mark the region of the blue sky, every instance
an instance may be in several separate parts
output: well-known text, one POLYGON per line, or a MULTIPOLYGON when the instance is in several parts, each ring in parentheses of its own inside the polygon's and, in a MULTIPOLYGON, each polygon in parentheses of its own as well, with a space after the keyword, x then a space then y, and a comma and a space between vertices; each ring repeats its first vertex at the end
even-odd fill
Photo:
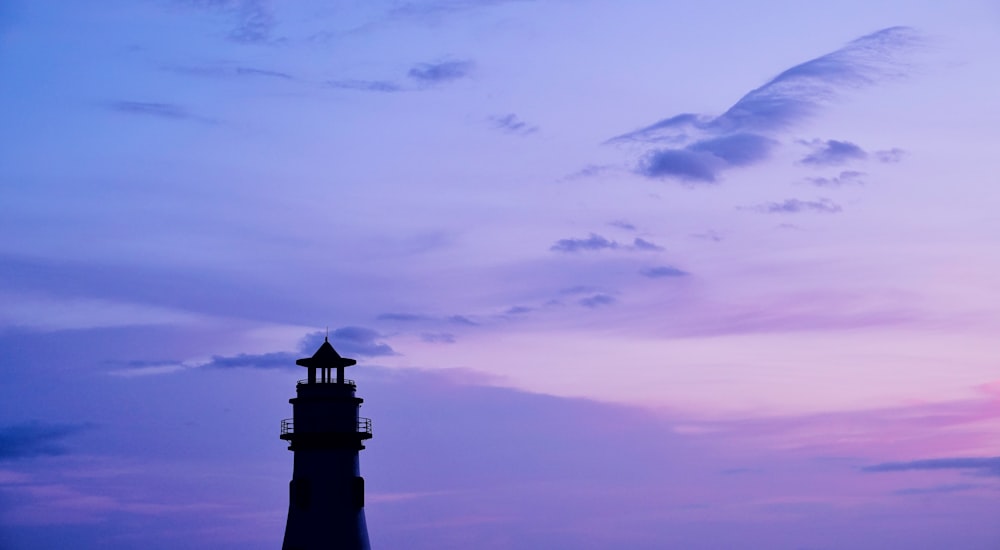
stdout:
POLYGON ((1000 325, 997 167, 999 7, 989 2, 694 3, 565 1, 271 2, 264 0, 166 0, 63 3, 14 1, 0 9, 0 348, 5 378, 0 398, 0 546, 104 548, 271 548, 281 538, 292 458, 276 435, 300 374, 293 359, 312 353, 326 328, 339 352, 360 361, 353 372, 376 435, 362 455, 371 539, 377 547, 490 548, 726 547, 738 544, 776 548, 997 547, 1000 536, 993 514, 1000 494, 1000 376, 995 341, 1000 325))

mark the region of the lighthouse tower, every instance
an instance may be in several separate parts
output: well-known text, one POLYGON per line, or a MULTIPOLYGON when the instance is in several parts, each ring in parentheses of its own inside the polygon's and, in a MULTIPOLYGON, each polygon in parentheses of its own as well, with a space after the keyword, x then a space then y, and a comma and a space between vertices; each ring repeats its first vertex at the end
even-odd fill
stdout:
POLYGON ((288 449, 294 453, 294 466, 290 489, 289 508, 282 550, 340 549, 349 550, 370 548, 364 512, 364 480, 360 475, 358 452, 365 448, 363 442, 371 437, 371 420, 357 415, 363 399, 355 397, 355 382, 344 378, 344 368, 355 364, 356 360, 341 357, 326 339, 313 356, 297 360, 296 364, 308 368, 308 377, 297 382, 295 398, 290 399, 293 409, 293 418, 282 420, 280 438, 289 442, 288 449))

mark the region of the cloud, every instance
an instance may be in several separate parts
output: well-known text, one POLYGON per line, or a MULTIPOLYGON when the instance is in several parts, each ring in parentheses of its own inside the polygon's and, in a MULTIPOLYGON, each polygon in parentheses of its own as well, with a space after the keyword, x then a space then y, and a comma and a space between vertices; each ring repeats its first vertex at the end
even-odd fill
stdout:
POLYGON ((717 172, 723 168, 723 162, 713 155, 705 153, 695 153, 688 150, 666 149, 648 152, 640 161, 637 172, 647 177, 654 178, 674 178, 685 181, 706 182, 710 183, 716 181, 717 172))
POLYGON ((853 160, 862 160, 867 158, 867 154, 862 148, 855 144, 847 141, 829 140, 824 141, 820 140, 806 143, 814 150, 809 154, 801 159, 800 163, 818 166, 838 165, 853 160))
POLYGON ((651 278, 665 278, 684 277, 690 274, 687 272, 672 266, 656 266, 654 267, 643 268, 640 272, 643 276, 651 278))
POLYGON ((62 440, 83 430, 88 426, 81 424, 58 424, 33 421, 0 427, 0 461, 47 456, 65 455, 68 451, 63 445, 62 440))
POLYGON ((453 315, 446 318, 449 323, 468 326, 479 326, 476 322, 463 315, 453 315))
POLYGON ((609 165, 602 165, 590 164, 579 170, 564 177, 563 180, 568 181, 592 177, 607 173, 615 169, 615 166, 609 165))
POLYGON ((608 223, 608 225, 629 231, 636 231, 637 227, 633 224, 629 222, 622 220, 615 220, 608 223))
MULTIPOLYGON (((281 351, 261 354, 240 354, 233 356, 213 356, 210 361, 202 366, 209 368, 240 368, 279 369, 296 367, 295 361, 300 358, 313 355, 327 337, 325 331, 317 331, 305 335, 300 341, 298 351, 294 353, 281 351)), ((381 340, 385 336, 375 331, 364 327, 346 326, 329 332, 328 339, 340 355, 347 357, 371 357, 399 355, 390 346, 381 340)))
POLYGON ((767 159, 777 144, 774 135, 806 120, 845 91, 862 88, 905 73, 903 55, 915 49, 922 41, 918 33, 909 27, 890 27, 859 38, 832 52, 789 68, 761 86, 747 93, 721 115, 715 116, 691 113, 673 115, 648 126, 611 138, 608 143, 626 142, 670 145, 645 153, 639 160, 636 172, 650 178, 671 178, 686 182, 715 182, 723 171, 736 167, 753 165, 767 159))
POLYGON ((804 212, 837 213, 842 211, 842 207, 831 200, 824 198, 813 201, 808 201, 797 199, 787 199, 781 202, 769 202, 746 208, 748 209, 763 213, 799 213, 804 212))
POLYGON ((884 163, 895 163, 901 161, 906 153, 904 150, 897 148, 891 148, 893 149, 876 151, 874 154, 877 160, 884 163))
POLYGON ((420 336, 421 340, 428 343, 455 343, 456 339, 454 335, 450 333, 445 333, 422 333, 420 336))
POLYGON ((474 66, 474 62, 467 60, 455 60, 435 63, 421 63, 414 66, 408 71, 407 76, 423 84, 434 84, 456 80, 465 77, 470 73, 474 66))
MULTIPOLYGON (((422 85, 431 85, 459 79, 468 75, 474 66, 473 61, 446 61, 437 63, 422 63, 415 65, 408 71, 407 76, 422 85)), ((394 93, 414 90, 419 88, 405 86, 389 80, 344 79, 328 80, 325 85, 330 88, 382 93, 394 93)), ((490 117, 495 127, 511 133, 526 134, 536 131, 537 127, 528 125, 512 114, 490 117)))
POLYGON ((663 249, 663 247, 654 243, 638 237, 634 239, 632 245, 623 245, 614 240, 610 240, 600 235, 591 232, 587 238, 568 238, 559 240, 550 247, 550 251, 573 253, 584 251, 595 251, 608 249, 613 250, 658 251, 663 249))
POLYGON ((272 34, 277 22, 268 0, 177 0, 179 4, 198 8, 215 10, 226 14, 232 18, 234 24, 228 34, 228 38, 236 42, 251 44, 272 42, 272 34))
POLYGON ((595 308, 612 304, 617 301, 615 297, 607 294, 596 294, 579 300, 577 304, 590 308, 595 308))
POLYGON ((505 315, 520 315, 528 313, 534 310, 533 308, 522 306, 513 306, 504 312, 505 315))
POLYGON ((703 240, 709 240, 715 242, 720 242, 724 238, 715 231, 713 230, 709 230, 699 233, 694 233, 689 235, 690 237, 703 240))
POLYGON ((272 32, 276 24, 275 18, 266 1, 262 0, 240 0, 237 4, 236 14, 238 19, 236 24, 229 35, 232 40, 245 43, 262 43, 270 41, 272 32))
POLYGON ((835 187, 845 185, 863 185, 865 182, 861 179, 867 174, 859 171, 841 171, 838 176, 828 177, 814 177, 808 178, 804 181, 813 185, 824 187, 835 187))
POLYGON ((247 77, 255 77, 274 78, 284 80, 295 80, 292 75, 284 72, 243 66, 176 66, 172 67, 166 67, 165 70, 179 74, 198 77, 230 78, 247 77))
POLYGON ((403 91, 402 87, 390 81, 374 80, 357 80, 350 79, 346 80, 337 80, 327 81, 326 85, 332 88, 351 90, 391 93, 403 91))
POLYGON ((637 170, 640 174, 652 178, 674 178, 689 182, 711 183, 716 181, 719 173, 729 168, 748 165, 766 159, 777 144, 774 140, 757 134, 742 133, 697 141, 682 149, 664 149, 651 151, 641 159, 637 170))
POLYGON ((376 317, 377 320, 398 321, 406 322, 423 321, 431 320, 431 317, 424 315, 418 314, 404 313, 391 312, 380 314, 376 317))
POLYGON ((478 323, 466 316, 462 315, 452 315, 444 317, 422 314, 399 312, 389 312, 378 315, 376 319, 382 321, 386 321, 408 323, 442 323, 465 326, 478 326, 478 323))
MULTIPOLYGON (((384 335, 372 329, 355 326, 345 326, 330 332, 329 339, 332 345, 342 354, 363 356, 370 357, 399 355, 389 345, 381 341, 384 335)), ((310 346, 311 350, 305 350, 311 354, 319 347, 319 343, 314 347, 310 346)), ((311 335, 316 341, 321 333, 317 332, 311 335)))
POLYGON ((183 108, 175 104, 158 102, 145 102, 120 100, 121 101, 113 101, 106 104, 109 109, 121 113, 144 116, 148 116, 166 119, 179 120, 194 120, 204 122, 211 122, 207 118, 192 114, 183 108))
POLYGON ((295 366, 295 360, 300 358, 300 354, 295 354, 288 352, 272 352, 263 354, 240 354, 233 356, 213 356, 210 362, 203 366, 213 368, 248 368, 273 369, 291 367, 295 366))
POLYGON ((513 113, 509 113, 504 115, 492 116, 489 119, 495 128, 508 133, 522 135, 527 135, 538 131, 538 127, 527 123, 519 118, 513 113))
POLYGON ((965 471, 979 475, 1000 477, 1000 456, 996 457, 963 457, 928 459, 899 462, 888 462, 861 468, 866 472, 893 472, 923 470, 956 470, 965 471))
POLYGON ((662 246, 656 244, 641 238, 637 237, 633 241, 632 248, 636 250, 649 251, 660 251, 664 249, 662 246))
POLYGON ((609 249, 616 249, 620 246, 617 242, 609 240, 602 236, 592 233, 586 239, 573 238, 559 239, 549 250, 561 252, 569 252, 573 253, 581 251, 591 251, 609 249))
POLYGON ((982 485, 966 484, 946 484, 928 487, 909 488, 893 491, 893 495, 904 496, 939 495, 965 491, 982 488, 982 485))

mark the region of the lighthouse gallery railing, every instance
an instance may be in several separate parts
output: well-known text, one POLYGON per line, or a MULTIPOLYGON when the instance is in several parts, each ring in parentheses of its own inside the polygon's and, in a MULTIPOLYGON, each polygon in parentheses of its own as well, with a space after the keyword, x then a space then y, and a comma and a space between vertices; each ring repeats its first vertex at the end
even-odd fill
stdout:
MULTIPOLYGON (((372 433, 372 422, 370 418, 363 417, 359 417, 357 421, 356 432, 371 435, 372 433)), ((281 435, 285 435, 294 433, 294 419, 291 418, 281 420, 281 435)))
MULTIPOLYGON (((316 384, 340 384, 335 379, 328 381, 324 381, 318 378, 312 382, 309 381, 309 379, 302 379, 297 381, 297 385, 316 384)), ((355 381, 350 379, 344 379, 343 384, 350 385, 348 386, 356 387, 355 381)))

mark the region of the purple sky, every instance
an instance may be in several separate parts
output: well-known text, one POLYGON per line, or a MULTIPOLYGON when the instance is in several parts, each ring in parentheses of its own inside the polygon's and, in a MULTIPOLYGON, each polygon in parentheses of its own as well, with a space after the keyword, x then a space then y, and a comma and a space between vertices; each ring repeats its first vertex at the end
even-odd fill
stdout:
POLYGON ((351 371, 375 436, 361 456, 371 540, 377 548, 1000 548, 1000 195, 994 187, 1000 168, 1000 11, 995 2, 640 2, 581 1, 271 2, 264 0, 111 0, 75 2, 13 0, 0 3, 0 479, 0 548, 277 548, 283 532, 292 457, 277 435, 302 372, 293 359, 313 353, 326 326, 339 352, 360 361, 351 371))

